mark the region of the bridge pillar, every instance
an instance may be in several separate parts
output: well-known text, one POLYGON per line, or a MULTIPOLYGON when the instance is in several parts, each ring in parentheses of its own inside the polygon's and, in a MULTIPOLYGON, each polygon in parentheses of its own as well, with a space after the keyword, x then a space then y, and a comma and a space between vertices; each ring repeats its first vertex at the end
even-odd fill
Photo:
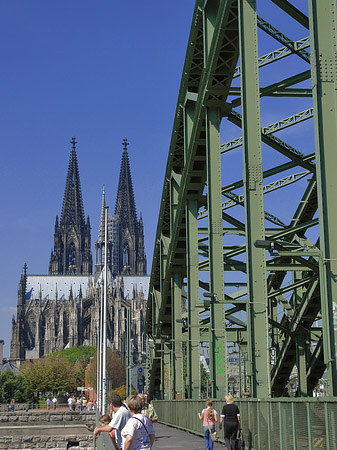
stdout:
POLYGON ((271 395, 270 387, 268 311, 267 296, 266 265, 265 249, 255 248, 254 241, 265 239, 264 207, 263 196, 263 176, 261 146, 260 101, 258 63, 257 28, 256 0, 239 0, 239 40, 241 64, 242 126, 243 139, 244 185, 245 199, 247 270, 248 300, 247 309, 248 375, 250 379, 251 394, 255 397, 267 397, 271 395))
POLYGON ((336 1, 328 0, 323 4, 317 0, 309 0, 310 40, 313 55, 311 64, 312 80, 312 88, 314 111, 316 162, 317 166, 318 196, 321 261, 320 284, 322 312, 324 360, 327 368, 329 395, 337 396, 337 282, 337 237, 336 233, 337 215, 336 201, 337 183, 336 171, 337 163, 337 153, 336 149, 337 139, 337 101, 336 36, 336 1))
POLYGON ((206 152, 207 174, 207 197, 208 217, 209 253, 209 291, 214 294, 214 298, 210 304, 210 349, 209 353, 210 363, 210 372, 213 398, 223 398, 228 392, 226 370, 227 349, 225 331, 225 322, 224 305, 222 301, 224 297, 223 243, 222 206, 221 160, 220 150, 220 129, 221 117, 219 108, 213 108, 207 107, 206 112, 206 152))
POLYGON ((199 298, 199 272, 198 249, 198 230, 197 217, 198 211, 197 200, 189 198, 186 203, 186 230, 187 234, 186 238, 187 250, 187 286, 188 308, 188 323, 187 362, 188 384, 187 389, 189 398, 200 399, 200 345, 199 312, 195 304, 199 298))
POLYGON ((173 379, 172 382, 173 398, 178 399, 183 399, 185 396, 183 385, 183 355, 182 342, 183 338, 182 327, 177 323, 177 319, 181 319, 182 313, 181 303, 182 299, 181 293, 182 287, 182 277, 180 273, 173 273, 171 290, 172 294, 172 319, 173 339, 172 344, 173 348, 172 355, 172 375, 173 379))

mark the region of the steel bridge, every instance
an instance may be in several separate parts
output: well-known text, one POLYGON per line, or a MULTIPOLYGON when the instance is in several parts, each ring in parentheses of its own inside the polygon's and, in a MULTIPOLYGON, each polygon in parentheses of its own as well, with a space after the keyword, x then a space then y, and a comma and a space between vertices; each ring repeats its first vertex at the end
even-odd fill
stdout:
POLYGON ((240 391, 253 398, 283 397, 289 394, 289 376, 296 374, 295 396, 311 396, 318 381, 325 374, 329 397, 337 396, 337 201, 337 117, 336 0, 287 1, 281 0, 196 0, 170 144, 156 236, 146 323, 149 349, 149 387, 152 397, 169 400, 200 398, 200 353, 202 348, 209 360, 210 397, 223 398, 229 387, 228 356, 236 354, 241 368, 240 391))

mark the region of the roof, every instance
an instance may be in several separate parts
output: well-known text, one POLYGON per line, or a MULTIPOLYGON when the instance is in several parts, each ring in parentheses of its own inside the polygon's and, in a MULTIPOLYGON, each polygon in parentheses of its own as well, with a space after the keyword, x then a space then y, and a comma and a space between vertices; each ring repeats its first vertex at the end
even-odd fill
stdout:
POLYGON ((18 368, 14 365, 12 363, 6 362, 7 363, 0 364, 0 373, 2 373, 6 371, 7 370, 9 370, 16 374, 20 374, 20 372, 18 368))
MULTIPOLYGON (((41 298, 53 300, 56 298, 56 291, 58 300, 69 299, 70 289, 71 287, 74 299, 79 296, 80 288, 81 286, 82 296, 85 298, 87 294, 88 281, 91 280, 94 285, 94 276, 76 275, 27 275, 27 286, 25 299, 28 300, 40 298, 40 291, 41 293, 41 298)), ((150 276, 123 276, 124 290, 124 298, 129 300, 133 299, 133 291, 135 290, 139 294, 143 292, 145 300, 148 296, 149 284, 150 276)), ((123 278, 118 275, 114 282, 120 282, 123 278)))
MULTIPOLYGON (((149 285, 150 277, 148 276, 125 276, 123 277, 124 287, 124 298, 127 299, 132 300, 133 298, 133 292, 134 288, 136 291, 139 295, 142 291, 144 294, 144 298, 147 299, 148 297, 149 285)), ((116 279, 120 281, 122 277, 118 276, 116 279)))
POLYGON ((81 286, 82 296, 85 297, 87 292, 87 287, 89 279, 94 277, 85 275, 28 275, 27 277, 26 300, 35 299, 39 298, 41 291, 41 299, 50 299, 52 300, 56 298, 56 291, 58 300, 69 298, 70 288, 72 288, 73 297, 76 298, 79 294, 81 286))

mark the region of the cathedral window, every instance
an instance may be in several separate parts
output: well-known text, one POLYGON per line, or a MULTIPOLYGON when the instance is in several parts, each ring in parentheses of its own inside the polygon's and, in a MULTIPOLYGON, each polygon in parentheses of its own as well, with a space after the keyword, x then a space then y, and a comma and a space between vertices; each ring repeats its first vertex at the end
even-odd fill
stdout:
POLYGON ((129 250, 127 244, 125 247, 124 245, 123 252, 123 266, 128 266, 129 264, 129 250))
POLYGON ((72 243, 69 248, 69 256, 68 260, 69 264, 67 265, 72 266, 76 266, 76 251, 74 243, 72 243))

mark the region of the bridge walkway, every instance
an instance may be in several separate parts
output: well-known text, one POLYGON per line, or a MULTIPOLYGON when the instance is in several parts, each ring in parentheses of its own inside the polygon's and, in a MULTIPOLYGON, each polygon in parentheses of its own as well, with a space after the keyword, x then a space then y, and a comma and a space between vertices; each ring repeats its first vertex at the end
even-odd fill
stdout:
MULTIPOLYGON (((177 450, 181 449, 190 450, 201 450, 205 449, 204 438, 166 425, 156 423, 154 426, 156 435, 155 439, 155 443, 153 447, 154 450, 177 450)), ((107 433, 103 433, 103 437, 105 450, 114 450, 110 439, 107 433)), ((214 450, 225 450, 224 444, 218 442, 214 444, 214 450)))

